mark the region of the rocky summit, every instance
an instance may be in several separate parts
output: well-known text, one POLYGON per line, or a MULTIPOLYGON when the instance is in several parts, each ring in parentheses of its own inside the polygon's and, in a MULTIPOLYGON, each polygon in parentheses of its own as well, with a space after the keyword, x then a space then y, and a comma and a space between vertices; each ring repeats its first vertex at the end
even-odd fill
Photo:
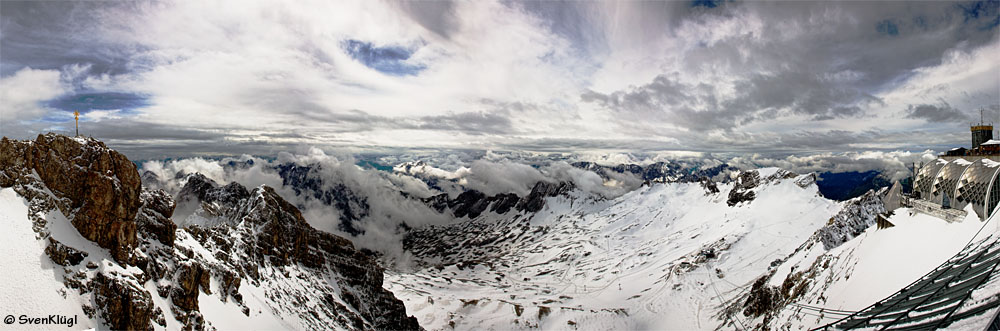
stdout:
POLYGON ((0 142, 0 186, 7 187, 15 185, 23 186, 38 181, 52 192, 56 207, 71 220, 74 227, 86 238, 109 250, 118 263, 127 263, 131 249, 135 247, 137 242, 134 218, 139 207, 140 181, 135 165, 123 155, 110 149, 100 141, 84 138, 73 138, 54 134, 38 135, 35 141, 16 141, 5 138, 0 142))
POLYGON ((29 207, 22 221, 30 224, 35 239, 53 264, 59 293, 84 313, 82 324, 97 328, 148 330, 157 328, 214 329, 255 328, 279 329, 420 330, 416 317, 408 316, 403 303, 383 288, 383 270, 372 258, 355 248, 347 239, 311 228, 297 208, 266 186, 249 189, 237 183, 221 186, 199 174, 192 174, 179 197, 195 205, 197 213, 217 218, 219 222, 178 227, 172 219, 177 204, 172 196, 162 190, 143 187, 135 165, 124 156, 92 138, 74 138, 49 133, 32 141, 0 140, 0 188, 12 188, 29 207))

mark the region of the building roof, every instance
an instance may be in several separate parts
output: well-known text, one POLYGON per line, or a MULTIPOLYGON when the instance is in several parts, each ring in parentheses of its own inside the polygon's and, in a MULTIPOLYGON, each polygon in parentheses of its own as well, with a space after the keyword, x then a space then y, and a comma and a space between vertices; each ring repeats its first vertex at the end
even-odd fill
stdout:
POLYGON ((990 139, 992 140, 989 140, 980 144, 981 146, 984 145, 1000 145, 1000 140, 990 139))

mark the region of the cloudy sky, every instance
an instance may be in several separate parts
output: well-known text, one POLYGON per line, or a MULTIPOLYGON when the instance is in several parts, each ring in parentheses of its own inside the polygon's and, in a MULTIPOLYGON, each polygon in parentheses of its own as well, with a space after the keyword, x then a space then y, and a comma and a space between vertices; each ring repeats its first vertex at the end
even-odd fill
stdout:
POLYGON ((593 151, 662 153, 705 152, 812 154, 939 150, 969 145, 968 125, 986 111, 987 121, 1000 123, 1000 4, 996 1, 968 2, 681 2, 400 2, 307 0, 134 2, 0 1, 0 134, 23 139, 45 131, 72 133, 72 111, 80 110, 82 133, 97 137, 135 158, 252 153, 271 154, 300 145, 357 151, 381 150, 456 149, 555 152, 593 151))

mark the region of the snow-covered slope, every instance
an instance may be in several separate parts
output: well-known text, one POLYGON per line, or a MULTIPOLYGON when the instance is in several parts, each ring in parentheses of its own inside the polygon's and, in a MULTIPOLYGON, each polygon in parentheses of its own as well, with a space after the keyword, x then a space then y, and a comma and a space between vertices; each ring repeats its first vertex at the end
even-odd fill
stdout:
MULTIPOLYGON (((869 227, 859 235, 827 251, 815 236, 776 269, 760 278, 767 281, 752 289, 755 293, 743 295, 761 304, 751 316, 740 315, 749 325, 793 330, 816 327, 834 322, 852 312, 863 309, 900 290, 930 272, 960 251, 970 242, 997 232, 996 225, 981 222, 970 209, 966 220, 950 223, 938 218, 914 212, 908 208, 899 208, 887 220, 896 226, 883 229, 869 227), (754 300, 761 293, 771 293, 768 300, 754 300)), ((992 312, 975 318, 980 322, 965 325, 982 330, 992 312)), ((748 312, 746 308, 734 306, 733 311, 748 312)))
POLYGON ((840 209, 839 204, 819 196, 812 175, 799 176, 775 169, 765 169, 747 176, 748 182, 719 184, 715 192, 702 183, 671 183, 646 186, 613 200, 596 199, 579 191, 547 199, 545 207, 536 214, 511 212, 502 215, 488 214, 464 223, 420 229, 408 236, 407 245, 415 256, 412 268, 387 273, 387 287, 398 295, 427 329, 523 329, 530 328, 557 329, 581 327, 587 329, 713 329, 720 326, 737 324, 718 320, 719 307, 745 289, 776 260, 787 257, 840 209), (732 192, 737 185, 740 193, 754 192, 730 206, 732 192))
MULTIPOLYGON (((973 261, 953 267, 971 271, 951 282, 965 286, 977 285, 965 298, 943 293, 942 301, 924 302, 920 308, 955 317, 948 321, 926 320, 919 322, 961 329, 981 329, 996 313, 1000 297, 1000 278, 989 271, 995 260, 960 260, 952 255, 993 257, 1000 253, 997 247, 975 252, 975 247, 995 247, 1000 223, 983 223, 973 216, 954 223, 903 208, 887 214, 881 198, 884 191, 872 191, 849 201, 835 202, 818 195, 814 175, 799 176, 773 168, 742 172, 731 182, 719 184, 703 179, 696 183, 653 184, 608 201, 577 190, 545 198, 544 207, 534 213, 517 210, 502 213, 488 212, 461 223, 416 229, 406 238, 405 247, 414 255, 411 261, 397 261, 398 268, 387 275, 387 284, 428 329, 701 329, 766 329, 799 330, 822 326, 891 296, 906 296, 903 291, 946 261, 973 261), (879 216, 895 226, 881 229, 874 226, 879 216)), ((484 211, 501 200, 475 200, 484 211)))
POLYGON ((81 298, 77 292, 66 288, 62 283, 60 267, 54 263, 44 254, 45 246, 36 238, 36 234, 32 229, 32 221, 28 219, 28 202, 9 188, 0 189, 0 230, 0 264, 4 269, 0 276, 0 312, 18 317, 22 315, 32 318, 46 318, 51 314, 77 318, 74 325, 17 324, 17 329, 28 330, 45 330, 62 327, 87 328, 97 325, 96 321, 87 318, 80 305, 81 298))

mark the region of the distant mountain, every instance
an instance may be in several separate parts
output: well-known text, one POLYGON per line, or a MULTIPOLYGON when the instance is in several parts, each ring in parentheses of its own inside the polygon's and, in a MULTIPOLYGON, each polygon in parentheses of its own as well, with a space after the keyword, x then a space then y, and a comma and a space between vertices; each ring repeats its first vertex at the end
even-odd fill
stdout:
POLYGON ((353 223, 369 215, 370 207, 366 197, 357 194, 350 189, 345 183, 334 178, 326 178, 321 174, 322 166, 317 164, 303 166, 292 163, 277 165, 276 169, 282 180, 282 184, 293 189, 297 195, 304 195, 320 201, 327 206, 335 206, 340 213, 338 229, 355 236, 364 232, 353 223))
MULTIPOLYGON (((821 194, 825 197, 834 200, 842 201, 858 197, 869 191, 891 186, 892 182, 879 171, 875 170, 861 172, 841 172, 837 173, 829 172, 824 172, 819 174, 819 180, 817 183, 821 194)), ((903 192, 910 192, 912 185, 911 179, 907 178, 900 181, 903 187, 903 192)))
POLYGON ((601 165, 591 162, 582 161, 573 163, 572 166, 582 169, 592 171, 607 179, 607 172, 624 173, 630 173, 643 180, 649 182, 695 182, 704 177, 715 179, 719 179, 719 175, 738 171, 738 169, 727 164, 723 164, 709 167, 693 166, 687 166, 673 162, 657 162, 645 166, 633 164, 621 164, 614 166, 609 166, 601 165))

